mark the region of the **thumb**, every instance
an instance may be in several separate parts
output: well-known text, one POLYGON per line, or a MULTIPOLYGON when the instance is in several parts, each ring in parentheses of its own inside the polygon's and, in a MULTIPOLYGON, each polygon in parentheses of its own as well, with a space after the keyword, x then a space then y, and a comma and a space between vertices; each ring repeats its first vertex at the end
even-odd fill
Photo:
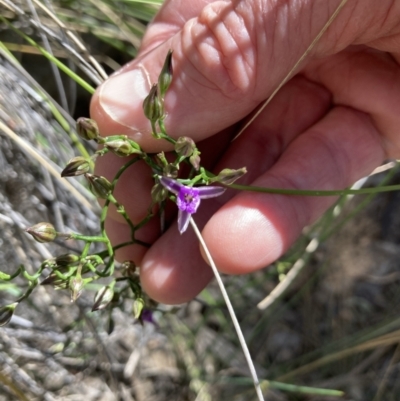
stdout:
MULTIPOLYGON (((103 84, 94 95, 91 106, 91 115, 97 122, 103 135, 125 134, 140 143, 145 151, 156 152, 166 148, 165 142, 152 139, 150 125, 142 112, 142 102, 149 92, 152 83, 156 82, 169 48, 173 50, 174 78, 165 99, 166 118, 165 123, 168 134, 174 137, 188 135, 196 141, 206 138, 239 121, 265 100, 287 74, 325 24, 341 0, 326 0, 322 1, 304 0, 300 8, 297 1, 247 0, 235 1, 195 2, 197 9, 199 3, 204 5, 193 19, 189 12, 189 19, 177 29, 176 22, 169 20, 181 1, 171 0, 164 8, 149 30, 157 42, 162 37, 167 39, 156 47, 147 44, 146 51, 103 84), (169 23, 171 36, 167 36, 169 23)), ((147 35, 146 43, 152 43, 152 38, 147 35)), ((324 53, 330 50, 325 45, 324 53)))

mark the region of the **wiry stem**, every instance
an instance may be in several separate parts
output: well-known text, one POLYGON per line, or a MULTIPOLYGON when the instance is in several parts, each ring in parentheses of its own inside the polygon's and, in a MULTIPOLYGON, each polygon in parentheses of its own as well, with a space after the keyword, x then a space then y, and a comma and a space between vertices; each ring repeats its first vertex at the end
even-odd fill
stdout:
POLYGON ((190 218, 190 223, 194 229, 195 233, 199 240, 210 264, 216 279, 225 302, 240 343, 251 374, 252 378, 259 401, 264 401, 260 383, 258 379, 256 371, 248 348, 243 334, 241 330, 240 326, 221 277, 205 242, 196 224, 192 218, 190 218))

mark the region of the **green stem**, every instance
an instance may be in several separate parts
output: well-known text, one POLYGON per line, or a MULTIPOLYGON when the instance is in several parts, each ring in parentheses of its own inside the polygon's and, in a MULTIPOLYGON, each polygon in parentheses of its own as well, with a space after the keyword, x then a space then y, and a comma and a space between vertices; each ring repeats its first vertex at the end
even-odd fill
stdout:
POLYGON ((301 386, 290 384, 279 382, 272 381, 268 381, 267 384, 268 388, 273 388, 288 392, 293 392, 313 395, 330 396, 339 397, 343 397, 345 393, 343 391, 331 389, 325 389, 305 386, 301 386))
MULTIPOLYGON (((145 246, 149 246, 148 244, 142 241, 135 239, 135 232, 145 224, 153 216, 151 215, 146 216, 139 224, 135 226, 126 212, 124 206, 120 205, 113 195, 110 195, 105 204, 104 207, 108 206, 107 202, 111 202, 116 206, 117 210, 123 217, 129 226, 131 230, 131 242, 132 244, 136 243, 145 246)), ((114 178, 112 182, 113 189, 114 188, 119 179, 124 172, 132 165, 142 159, 139 157, 134 157, 127 163, 120 168, 114 178)))
POLYGON ((99 275, 103 277, 107 276, 106 275, 102 276, 102 272, 98 271, 94 266, 92 263, 88 262, 86 262, 84 266, 88 268, 91 272, 99 275))
POLYGON ((119 202, 115 199, 113 195, 110 195, 109 198, 110 202, 116 207, 117 211, 125 220, 129 226, 131 230, 131 239, 134 243, 135 241, 135 237, 134 239, 135 232, 137 228, 132 222, 123 205, 119 204, 119 202))
POLYGON ((152 129, 152 134, 156 139, 160 139, 160 135, 161 134, 157 133, 156 124, 154 121, 150 121, 152 129))
POLYGON ((162 168, 160 168, 160 166, 154 162, 152 158, 147 155, 148 154, 143 153, 142 155, 142 159, 152 170, 157 172, 158 175, 162 174, 162 168))
POLYGON ((94 242, 102 242, 106 243, 108 240, 109 239, 103 236, 87 236, 76 233, 69 233, 66 235, 68 239, 70 239, 81 240, 89 243, 94 242))
POLYGON ((77 269, 78 268, 72 268, 71 271, 66 274, 61 273, 59 270, 53 270, 53 273, 59 278, 64 281, 67 281, 70 277, 74 275, 77 269))
POLYGON ((107 275, 111 276, 113 274, 115 266, 114 253, 114 251, 110 241, 109 240, 105 230, 105 221, 107 214, 110 201, 111 200, 107 199, 102 209, 100 220, 101 232, 104 237, 107 238, 106 245, 109 258, 109 260, 105 268, 101 274, 102 275, 107 275))
POLYGON ((22 267, 20 266, 19 266, 14 274, 10 275, 3 272, 0 272, 0 281, 5 282, 11 281, 15 278, 19 276, 23 271, 22 267))
MULTIPOLYGON (((140 229, 142 227, 153 217, 153 213, 149 212, 149 214, 140 222, 136 225, 136 230, 140 229)), ((149 244, 139 240, 135 239, 135 242, 142 245, 146 246, 150 246, 149 244)))
POLYGON ((30 281, 29 284, 28 290, 21 296, 15 301, 19 303, 21 302, 25 299, 29 297, 32 292, 36 287, 38 283, 38 280, 33 280, 35 281, 30 281))
POLYGON ((166 129, 164 123, 164 118, 162 118, 158 120, 158 124, 161 132, 157 134, 159 138, 163 139, 169 142, 174 145, 176 144, 176 140, 175 140, 167 134, 166 129))
POLYGON ((141 159, 141 158, 137 156, 133 158, 125 164, 119 169, 112 182, 113 187, 115 187, 116 184, 121 175, 132 165, 137 162, 141 159))
POLYGON ((130 242, 125 242, 117 245, 113 247, 114 251, 115 251, 124 247, 132 245, 136 242, 133 241, 128 241, 130 242))
POLYGON ((108 153, 109 153, 109 149, 105 147, 103 148, 98 150, 92 155, 91 159, 94 161, 99 157, 103 156, 108 153))
MULTIPOLYGON (((46 262, 43 262, 40 267, 38 271, 33 275, 28 274, 28 273, 23 265, 22 264, 19 268, 19 274, 22 273, 23 277, 29 281, 29 282, 33 282, 37 280, 40 276, 42 272, 46 266, 46 262)), ((16 277, 15 275, 14 277, 16 277)))
POLYGON ((191 179, 187 179, 179 180, 178 181, 185 185, 190 186, 192 186, 203 179, 204 178, 200 175, 198 175, 191 179))
POLYGON ((90 247, 91 243, 91 242, 88 241, 85 245, 83 250, 81 254, 81 262, 82 260, 82 259, 86 258, 89 252, 90 247))
POLYGON ((371 194, 383 192, 397 191, 400 190, 400 185, 396 185, 386 186, 375 188, 348 189, 340 190, 304 190, 290 189, 268 188, 253 186, 248 186, 242 185, 232 184, 230 185, 223 185, 227 188, 244 191, 277 194, 285 195, 306 196, 319 196, 317 197, 328 196, 353 195, 371 194))
MULTIPOLYGON (((321 242, 326 240, 328 238, 335 232, 337 231, 345 224, 361 211, 365 207, 366 207, 379 192, 370 194, 359 204, 344 218, 335 225, 331 224, 325 226, 329 228, 323 232, 321 236, 321 242)), ((397 165, 396 168, 391 169, 391 170, 385 177, 382 182, 382 184, 388 183, 399 170, 399 165, 397 165)), ((383 187, 378 187, 379 190, 383 187)))

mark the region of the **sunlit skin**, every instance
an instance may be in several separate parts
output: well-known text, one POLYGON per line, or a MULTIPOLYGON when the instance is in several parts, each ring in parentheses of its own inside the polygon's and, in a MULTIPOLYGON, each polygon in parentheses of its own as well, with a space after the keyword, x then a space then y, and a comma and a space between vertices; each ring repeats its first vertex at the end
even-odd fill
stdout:
MULTIPOLYGON (((252 111, 269 96, 301 56, 339 4, 341 0, 248 0, 234 1, 172 0, 166 2, 147 31, 138 58, 99 88, 92 100, 91 115, 97 121, 103 135, 127 134, 149 152, 168 151, 171 144, 151 138, 149 122, 144 118, 141 104, 160 71, 168 49, 173 49, 174 78, 165 99, 167 133, 174 137, 191 136, 200 145, 202 161, 217 173, 224 168, 247 168, 248 172, 238 183, 279 188, 308 189, 342 189, 368 174, 386 159, 400 157, 400 2, 395 0, 350 0, 292 78, 244 133, 232 142, 243 120, 248 119, 252 111)), ((220 270, 232 274, 244 274, 263 268, 281 256, 298 237, 303 227, 315 221, 333 202, 333 198, 300 197, 228 191, 221 196, 203 203, 194 216, 220 270)), ((154 244, 148 249, 138 246, 127 247, 119 252, 120 260, 131 259, 141 266, 141 277, 144 289, 156 300, 172 304, 188 301, 199 293, 212 278, 211 270, 202 258, 196 238, 190 228, 182 235, 178 233, 174 216, 168 216, 169 229, 160 237, 158 220, 154 220, 139 233, 140 239, 154 244)), ((115 196, 136 222, 146 214, 150 202, 151 175, 146 165, 136 164, 118 183, 115 196)), ((115 211, 111 211, 106 226, 113 244, 128 241, 129 229, 115 211)), ((111 179, 125 160, 108 155, 97 162, 96 173, 111 179)))

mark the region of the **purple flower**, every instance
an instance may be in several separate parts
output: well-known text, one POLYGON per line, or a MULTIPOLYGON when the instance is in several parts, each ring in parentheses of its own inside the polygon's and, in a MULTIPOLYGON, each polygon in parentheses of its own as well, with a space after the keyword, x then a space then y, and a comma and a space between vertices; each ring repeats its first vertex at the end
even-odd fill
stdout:
POLYGON ((153 313, 151 310, 147 309, 143 309, 142 314, 141 312, 140 318, 142 322, 147 322, 156 325, 156 323, 154 319, 153 313))
POLYGON ((214 186, 190 187, 186 186, 171 178, 165 177, 161 177, 160 182, 162 185, 177 196, 177 205, 179 210, 178 215, 178 228, 181 234, 187 229, 191 215, 196 212, 202 199, 206 199, 216 197, 223 194, 225 190, 225 188, 214 186))

